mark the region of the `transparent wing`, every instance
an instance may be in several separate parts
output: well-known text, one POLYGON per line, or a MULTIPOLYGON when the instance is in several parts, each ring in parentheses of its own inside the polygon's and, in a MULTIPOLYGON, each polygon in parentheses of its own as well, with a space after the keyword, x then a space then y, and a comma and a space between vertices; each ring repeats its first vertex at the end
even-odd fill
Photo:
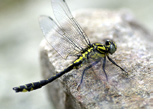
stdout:
POLYGON ((74 55, 80 52, 81 49, 82 51, 82 48, 75 44, 72 39, 71 40, 69 34, 65 33, 66 30, 65 29, 60 27, 53 19, 48 16, 40 16, 39 20, 40 26, 46 39, 51 46, 64 58, 65 58, 69 55, 73 54, 74 55))
POLYGON ((74 18, 71 13, 65 1, 66 0, 51 0, 53 12, 56 20, 58 24, 61 28, 62 29, 64 29, 64 32, 67 36, 70 39, 79 47, 83 48, 88 47, 86 46, 90 44, 90 42, 87 36, 80 26, 74 18))

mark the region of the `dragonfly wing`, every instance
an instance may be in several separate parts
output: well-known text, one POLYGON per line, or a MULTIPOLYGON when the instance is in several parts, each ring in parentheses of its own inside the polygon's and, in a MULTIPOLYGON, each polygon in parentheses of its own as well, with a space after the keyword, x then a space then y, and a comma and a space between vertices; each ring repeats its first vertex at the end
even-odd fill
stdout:
POLYGON ((80 52, 81 48, 80 48, 76 45, 75 44, 73 41, 73 40, 70 39, 65 32, 65 30, 58 25, 51 17, 47 16, 40 16, 39 21, 41 29, 47 41, 63 58, 65 58, 69 55, 74 54, 76 54, 80 52))
POLYGON ((87 36, 80 26, 74 18, 71 13, 65 1, 66 0, 51 0, 52 4, 52 7, 55 18, 57 22, 64 31, 69 39, 71 39, 78 47, 85 48, 90 44, 90 42, 87 36), (65 24, 65 25, 63 24, 64 22, 65 24))

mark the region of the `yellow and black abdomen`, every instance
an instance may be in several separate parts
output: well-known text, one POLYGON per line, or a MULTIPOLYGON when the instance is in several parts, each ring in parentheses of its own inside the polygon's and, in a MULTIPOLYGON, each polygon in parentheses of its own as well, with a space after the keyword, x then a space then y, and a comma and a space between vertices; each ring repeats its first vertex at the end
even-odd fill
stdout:
POLYGON ((51 77, 51 78, 44 80, 42 80, 38 82, 29 83, 24 85, 22 85, 18 87, 14 87, 13 90, 15 90, 17 92, 25 92, 34 90, 38 89, 47 84, 62 76, 64 74, 72 70, 73 68, 74 70, 76 66, 80 66, 78 65, 82 63, 79 62, 77 63, 71 64, 71 65, 62 71, 58 73, 54 76, 51 77))
POLYGON ((17 92, 25 92, 35 90, 42 87, 43 86, 45 85, 50 81, 46 80, 42 80, 38 82, 28 83, 29 84, 22 85, 18 87, 14 87, 13 90, 15 90, 17 92))

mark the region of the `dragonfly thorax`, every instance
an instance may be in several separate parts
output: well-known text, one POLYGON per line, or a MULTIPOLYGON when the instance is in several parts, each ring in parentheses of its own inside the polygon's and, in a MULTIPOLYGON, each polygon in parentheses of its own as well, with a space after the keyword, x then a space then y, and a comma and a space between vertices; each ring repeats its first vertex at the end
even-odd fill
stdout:
POLYGON ((113 54, 117 49, 117 47, 115 43, 115 42, 108 40, 106 40, 105 44, 97 43, 94 44, 95 47, 96 45, 96 49, 99 53, 103 54, 106 54, 106 56, 109 52, 109 54, 113 54))
POLYGON ((74 62, 74 63, 79 65, 79 66, 83 64, 81 63, 88 63, 89 60, 95 61, 105 57, 109 55, 107 54, 112 54, 116 51, 117 47, 115 43, 112 41, 106 40, 105 44, 98 43, 94 43, 90 45, 81 52, 81 56, 80 54, 78 57, 74 62))

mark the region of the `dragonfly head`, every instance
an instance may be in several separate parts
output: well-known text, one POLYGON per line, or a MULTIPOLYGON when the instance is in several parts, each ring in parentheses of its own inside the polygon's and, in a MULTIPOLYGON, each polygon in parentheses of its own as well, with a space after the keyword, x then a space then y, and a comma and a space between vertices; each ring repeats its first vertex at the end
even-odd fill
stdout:
POLYGON ((105 45, 108 49, 108 53, 113 54, 117 49, 117 44, 116 46, 115 42, 108 40, 106 40, 105 45))

